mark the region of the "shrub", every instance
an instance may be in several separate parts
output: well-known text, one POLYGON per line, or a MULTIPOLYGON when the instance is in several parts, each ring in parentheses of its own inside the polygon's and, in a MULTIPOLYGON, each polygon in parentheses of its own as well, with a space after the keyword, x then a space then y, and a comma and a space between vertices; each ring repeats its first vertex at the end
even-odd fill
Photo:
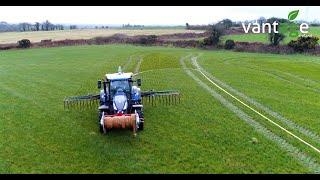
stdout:
POLYGON ((12 44, 0 44, 0 50, 7 50, 12 49, 17 47, 18 46, 14 43, 12 44))
POLYGON ((197 43, 197 46, 200 48, 204 48, 205 47, 204 38, 203 40, 199 40, 197 43))
POLYGON ((295 52, 303 52, 307 50, 314 49, 318 43, 319 38, 317 37, 307 37, 301 36, 296 40, 291 40, 288 44, 288 46, 293 48, 295 52))
POLYGON ((190 47, 194 48, 198 46, 198 41, 196 40, 179 40, 171 42, 172 45, 176 47, 181 47, 185 48, 186 47, 190 47))
POLYGON ((235 42, 236 46, 235 46, 234 50, 240 52, 250 52, 267 53, 286 54, 290 54, 294 53, 294 50, 288 46, 286 45, 281 45, 275 46, 262 43, 254 42, 251 43, 247 42, 235 42))
POLYGON ((205 38, 203 42, 203 45, 210 45, 208 46, 212 45, 216 46, 220 41, 220 37, 223 35, 224 31, 223 27, 219 25, 211 25, 208 31, 207 32, 209 36, 210 37, 205 38))
POLYGON ((276 46, 279 45, 280 42, 284 40, 285 36, 284 34, 280 33, 275 33, 273 32, 269 34, 269 40, 271 44, 272 45, 276 46))
POLYGON ((52 41, 52 39, 44 39, 43 41, 42 39, 40 43, 51 43, 52 41))
POLYGON ((233 49, 235 46, 235 42, 234 41, 229 39, 229 41, 228 39, 225 43, 225 47, 224 45, 225 49, 233 49))
POLYGON ((157 38, 157 36, 155 35, 147 35, 149 36, 145 36, 141 37, 139 42, 141 43, 139 44, 154 44, 156 42, 157 38))
POLYGON ((31 47, 31 43, 30 40, 26 39, 21 39, 23 40, 18 41, 18 48, 27 48, 31 47))

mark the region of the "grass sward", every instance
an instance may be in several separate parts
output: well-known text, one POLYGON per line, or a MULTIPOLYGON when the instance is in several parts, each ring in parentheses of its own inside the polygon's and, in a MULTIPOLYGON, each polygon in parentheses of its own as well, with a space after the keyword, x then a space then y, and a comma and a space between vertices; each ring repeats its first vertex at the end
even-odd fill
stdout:
MULTIPOLYGON (((179 58, 192 53, 197 53, 201 50, 155 47, 142 47, 122 45, 109 45, 107 46, 86 46, 23 50, 2 52, 0 58, 0 90, 1 105, 0 131, 1 145, 0 160, 2 173, 132 173, 288 173, 292 172, 299 173, 311 172, 305 166, 288 154, 275 143, 266 138, 244 122, 217 101, 211 98, 207 91, 201 88, 180 69, 179 58), (126 65, 130 56, 134 59, 125 67, 133 72, 139 57, 143 57, 140 67, 140 71, 154 70, 140 75, 142 82, 142 89, 176 89, 182 92, 182 102, 175 106, 145 106, 145 130, 139 133, 137 137, 133 138, 130 131, 115 131, 106 136, 99 134, 97 123, 97 110, 75 111, 64 111, 62 99, 66 96, 79 95, 97 91, 96 86, 97 79, 101 79, 106 72, 115 72, 118 65, 126 65)), ((259 63, 266 64, 273 60, 279 59, 279 65, 269 66, 273 71, 282 66, 292 74, 297 66, 292 66, 294 62, 319 69, 319 62, 312 57, 292 56, 293 62, 284 60, 286 56, 275 55, 268 61, 270 55, 245 53, 201 51, 203 59, 198 62, 210 72, 214 69, 215 75, 250 96, 269 106, 295 122, 319 133, 314 117, 318 115, 316 110, 317 106, 310 110, 308 104, 318 105, 314 94, 307 93, 304 102, 308 106, 301 106, 298 113, 295 108, 296 103, 301 103, 300 92, 302 87, 290 86, 289 90, 276 79, 272 79, 272 84, 262 83, 260 78, 266 76, 264 72, 240 68, 238 64, 230 65, 220 59, 235 58, 240 55, 253 59, 250 65, 259 63), (248 75, 245 71, 253 73, 247 81, 248 75), (291 94, 283 97, 290 90, 291 94)), ((310 79, 315 82, 319 80, 316 69, 311 68, 311 73, 301 68, 297 76, 310 79)))

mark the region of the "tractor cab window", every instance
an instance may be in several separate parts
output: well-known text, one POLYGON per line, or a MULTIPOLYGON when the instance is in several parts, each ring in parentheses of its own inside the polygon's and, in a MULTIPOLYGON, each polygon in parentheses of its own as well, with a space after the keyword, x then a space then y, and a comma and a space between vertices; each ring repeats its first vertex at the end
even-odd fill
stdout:
POLYGON ((127 80, 114 80, 110 82, 110 90, 112 94, 114 94, 119 91, 119 90, 124 92, 125 93, 129 93, 130 91, 129 81, 127 80))

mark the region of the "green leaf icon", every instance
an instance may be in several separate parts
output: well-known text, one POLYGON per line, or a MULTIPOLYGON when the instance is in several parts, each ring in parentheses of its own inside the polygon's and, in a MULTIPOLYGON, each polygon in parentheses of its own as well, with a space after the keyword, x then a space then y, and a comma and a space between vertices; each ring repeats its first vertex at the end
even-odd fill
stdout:
POLYGON ((292 21, 298 16, 299 10, 293 10, 295 11, 291 11, 288 15, 288 19, 291 21, 292 21))

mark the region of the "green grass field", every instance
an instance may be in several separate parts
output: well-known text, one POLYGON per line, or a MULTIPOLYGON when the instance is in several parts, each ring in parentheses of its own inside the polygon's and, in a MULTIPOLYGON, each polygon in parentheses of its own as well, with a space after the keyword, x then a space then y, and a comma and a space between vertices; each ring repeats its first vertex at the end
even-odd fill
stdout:
POLYGON ((99 46, 83 46, 4 51, 0 53, 0 125, 0 173, 309 173, 320 172, 320 154, 283 131, 240 104, 204 78, 195 68, 199 68, 222 87, 304 140, 318 148, 320 147, 319 135, 320 127, 318 120, 320 116, 320 62, 318 57, 298 55, 278 55, 251 53, 241 53, 226 51, 207 51, 192 49, 153 47, 144 47, 124 45, 103 45, 99 46), (96 82, 108 72, 115 72, 120 64, 128 71, 134 71, 138 57, 142 57, 141 72, 142 86, 142 90, 157 89, 178 89, 182 94, 181 104, 174 106, 155 106, 145 105, 145 129, 134 138, 131 131, 114 131, 107 135, 99 134, 96 109, 80 111, 74 110, 66 111, 63 107, 63 100, 65 96, 81 95, 97 91, 96 82))
MULTIPOLYGON (((249 34, 229 35, 223 37, 222 40, 225 41, 228 39, 231 39, 235 41, 246 42, 256 42, 269 43, 268 36, 268 34, 255 34, 251 33, 249 34)), ((316 36, 320 38, 320 28, 318 27, 310 27, 309 34, 316 36)), ((282 43, 282 44, 286 44, 292 40, 295 40, 296 38, 289 37, 288 34, 287 36, 282 43)))

